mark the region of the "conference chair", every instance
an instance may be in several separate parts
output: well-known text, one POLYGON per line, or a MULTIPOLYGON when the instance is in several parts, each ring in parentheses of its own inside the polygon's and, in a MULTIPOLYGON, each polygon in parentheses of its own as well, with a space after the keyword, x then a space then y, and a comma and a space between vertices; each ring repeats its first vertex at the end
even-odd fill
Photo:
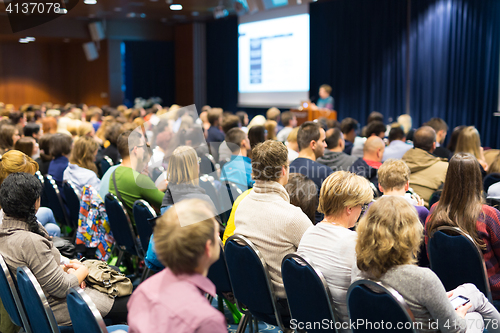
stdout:
POLYGON ((69 219, 72 228, 76 229, 78 226, 80 207, 80 199, 75 186, 71 181, 63 181, 63 190, 65 198, 66 205, 69 210, 69 219))
POLYGON ((14 281, 10 272, 2 256, 0 254, 0 297, 5 308, 12 322, 16 325, 22 328, 23 332, 28 333, 32 333, 31 329, 26 313, 24 306, 19 297, 18 291, 14 281))
MULTIPOLYGON (((153 230, 151 223, 151 220, 157 217, 156 213, 152 207, 146 201, 141 199, 134 202, 133 209, 133 213, 140 242, 144 253, 146 252, 149 246, 149 243, 153 230)), ((142 281, 147 278, 150 272, 150 268, 145 268, 141 280, 142 281)))
POLYGON ((94 303, 88 295, 80 288, 71 288, 67 296, 67 305, 75 333, 111 333, 120 330, 128 332, 128 325, 118 325, 106 326, 106 325, 99 311, 94 303))
POLYGON ((55 181, 52 176, 48 174, 44 176, 43 191, 47 198, 48 208, 51 209, 57 221, 63 225, 67 226, 72 227, 72 224, 68 215, 64 201, 61 195, 60 189, 55 181))
POLYGON ((331 301, 332 299, 328 285, 323 275, 305 256, 301 256, 295 253, 292 253, 285 256, 282 262, 281 272, 292 319, 296 320, 297 323, 323 323, 323 320, 327 320, 329 324, 327 330, 320 326, 307 329, 307 333, 320 332, 338 332, 335 326, 336 320, 334 313, 334 307, 331 301))
POLYGON ((358 323, 353 328, 353 333, 370 332, 406 332, 417 333, 415 322, 415 317, 401 295, 394 289, 379 282, 364 279, 353 282, 347 291, 347 305, 349 317, 351 323, 358 323))
POLYGON ((489 174, 484 178, 483 183, 484 192, 487 193, 490 186, 500 181, 500 173, 492 173, 490 174, 489 174))
POLYGON ((236 332, 244 332, 246 327, 253 317, 254 318, 279 327, 283 331, 289 327, 290 317, 282 317, 278 310, 277 301, 267 268, 265 261, 259 251, 250 240, 241 235, 235 234, 226 240, 225 249, 226 260, 231 283, 239 310, 244 314, 236 332))
POLYGON ((103 158, 98 162, 99 178, 103 178, 102 177, 110 167, 114 165, 113 161, 112 160, 109 156, 103 156, 103 158))
POLYGON ((44 183, 44 178, 40 171, 37 171, 35 174, 40 181, 42 185, 42 187, 41 204, 40 202, 41 207, 49 207, 47 195, 45 194, 44 183))
POLYGON ((28 311, 26 312, 30 323, 32 323, 31 328, 33 333, 73 333, 73 326, 58 326, 53 313, 49 305, 46 297, 38 282, 33 274, 28 267, 17 267, 17 282, 22 301, 28 311))
POLYGON ((209 196, 213 203, 217 211, 220 211, 220 204, 218 194, 217 187, 215 183, 215 178, 210 175, 206 174, 199 177, 199 186, 204 189, 206 194, 209 196))
POLYGON ((127 212, 121 203, 115 195, 111 193, 107 193, 105 197, 105 207, 108 217, 108 221, 119 251, 118 257, 116 265, 120 265, 122 261, 125 251, 132 255, 138 256, 140 259, 144 259, 144 253, 137 236, 136 235, 127 212))
POLYGON ((219 202, 221 206, 220 211, 222 216, 221 216, 223 224, 226 225, 230 215, 232 207, 238 196, 244 192, 234 183, 227 181, 222 182, 222 183, 218 193, 219 202))
POLYGON ((436 274, 442 282, 447 291, 451 290, 465 283, 472 283, 492 302, 492 297, 487 273, 483 256, 481 251, 470 236, 457 227, 440 226, 430 235, 427 246, 427 251, 429 255, 430 267, 436 274))
POLYGON ((212 155, 208 153, 204 154, 205 155, 200 156, 200 175, 202 175, 206 174, 211 175, 216 179, 218 180, 220 176, 220 167, 218 163, 217 163, 212 155))

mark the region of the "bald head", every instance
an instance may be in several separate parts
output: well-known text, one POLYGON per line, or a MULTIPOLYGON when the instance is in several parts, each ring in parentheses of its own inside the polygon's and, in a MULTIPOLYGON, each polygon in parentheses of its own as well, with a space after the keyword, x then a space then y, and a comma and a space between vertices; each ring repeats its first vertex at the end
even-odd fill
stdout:
POLYGON ((384 142, 380 137, 376 136, 370 136, 366 141, 364 145, 363 152, 363 159, 364 159, 381 162, 385 148, 385 144, 384 142))
POLYGON ((428 126, 423 126, 415 131, 413 138, 414 147, 424 150, 431 153, 435 150, 436 136, 436 132, 432 127, 428 126))

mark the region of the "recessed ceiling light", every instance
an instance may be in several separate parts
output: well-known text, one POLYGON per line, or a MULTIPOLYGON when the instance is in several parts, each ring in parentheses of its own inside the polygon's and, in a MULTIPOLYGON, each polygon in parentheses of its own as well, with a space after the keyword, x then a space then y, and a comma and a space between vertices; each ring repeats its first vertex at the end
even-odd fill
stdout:
POLYGON ((29 42, 34 42, 36 40, 35 37, 26 37, 25 40, 27 40, 29 42))
POLYGON ((97 0, 84 0, 84 4, 91 5, 97 4, 97 0))
POLYGON ((171 4, 170 7, 171 10, 182 10, 182 8, 183 8, 181 4, 171 4))
POLYGON ((145 13, 141 13, 140 16, 142 18, 146 18, 146 14, 145 13))
POLYGON ((29 41, 24 38, 20 38, 19 41, 19 43, 29 43, 29 41))

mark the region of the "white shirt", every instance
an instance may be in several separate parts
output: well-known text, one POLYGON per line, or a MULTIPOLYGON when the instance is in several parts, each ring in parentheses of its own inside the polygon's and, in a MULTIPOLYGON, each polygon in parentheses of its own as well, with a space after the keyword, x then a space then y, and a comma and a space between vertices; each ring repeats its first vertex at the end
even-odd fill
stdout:
POLYGON ((83 186, 90 185, 99 192, 101 182, 97 176, 96 173, 88 169, 79 166, 74 164, 69 163, 63 174, 63 180, 71 181, 75 185, 78 192, 78 196, 80 199, 83 186))

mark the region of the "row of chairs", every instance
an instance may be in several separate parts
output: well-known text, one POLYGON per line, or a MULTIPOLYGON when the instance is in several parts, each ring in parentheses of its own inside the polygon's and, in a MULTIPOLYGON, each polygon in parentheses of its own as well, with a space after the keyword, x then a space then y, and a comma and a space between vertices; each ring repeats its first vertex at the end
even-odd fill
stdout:
POLYGON ((111 333, 119 330, 128 331, 128 325, 119 325, 107 326, 92 300, 79 288, 71 288, 67 296, 67 303, 68 309, 73 325, 71 326, 58 326, 53 313, 49 306, 47 299, 41 287, 32 272, 26 267, 21 267, 17 268, 17 284, 14 280, 2 256, 0 254, 0 297, 5 308, 12 322, 23 329, 27 333, 111 333))

